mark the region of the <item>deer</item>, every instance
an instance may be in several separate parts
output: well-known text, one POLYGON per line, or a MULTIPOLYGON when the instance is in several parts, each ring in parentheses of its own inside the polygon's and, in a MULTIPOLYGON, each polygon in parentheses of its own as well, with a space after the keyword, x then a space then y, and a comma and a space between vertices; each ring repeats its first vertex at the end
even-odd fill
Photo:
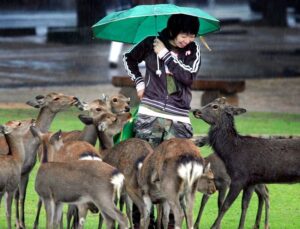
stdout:
MULTIPOLYGON (((220 210, 225 198, 225 196, 230 184, 230 178, 226 170, 225 166, 223 162, 216 153, 213 153, 206 157, 205 156, 205 161, 210 163, 212 172, 214 176, 214 180, 215 186, 219 193, 218 196, 218 210, 220 210)), ((254 190, 258 197, 258 208, 255 223, 253 229, 258 229, 260 224, 261 217, 263 205, 265 202, 265 228, 268 228, 269 222, 269 194, 267 186, 264 184, 256 184, 254 190)), ((202 199, 196 220, 194 224, 194 228, 198 228, 201 221, 201 217, 203 213, 206 204, 210 197, 210 194, 203 193, 202 199)), ((248 203, 242 203, 242 212, 240 221, 240 225, 244 225, 245 217, 245 210, 248 206, 248 203)), ((247 199, 243 201, 248 201, 247 199)))
POLYGON ((259 184, 278 183, 300 183, 300 139, 267 139, 259 137, 241 136, 237 131, 234 124, 234 115, 238 115, 246 112, 246 109, 233 106, 226 104, 226 98, 219 98, 199 109, 194 110, 193 113, 196 118, 201 119, 210 125, 208 136, 208 142, 214 151, 221 159, 224 163, 227 172, 231 180, 229 191, 218 215, 212 226, 213 229, 220 228, 222 219, 226 212, 243 189, 243 199, 250 197, 253 191, 255 185, 259 184))
MULTIPOLYGON (((81 104, 78 98, 72 96, 68 96, 61 93, 52 92, 46 95, 39 95, 35 97, 35 99, 28 101, 27 104, 35 108, 40 109, 36 121, 36 126, 43 132, 47 132, 51 124, 57 113, 65 110, 73 106, 80 106, 81 104)), ((25 160, 22 167, 21 180, 20 184, 15 196, 16 208, 16 228, 25 228, 25 205, 26 191, 30 173, 35 165, 37 152, 40 143, 37 139, 33 137, 30 132, 24 140, 25 150, 25 160), (21 206, 18 206, 20 202, 21 206)), ((2 139, 5 137, 0 137, 0 154, 8 154, 8 147, 7 143, 2 139)))
POLYGON ((45 206, 47 223, 46 226, 47 229, 58 227, 61 221, 63 203, 74 204, 77 206, 79 214, 80 221, 78 229, 83 227, 87 211, 86 205, 91 202, 100 210, 107 224, 107 228, 111 228, 115 219, 118 222, 121 228, 128 228, 126 217, 116 208, 114 201, 115 195, 120 195, 121 190, 124 180, 124 176, 115 168, 99 160, 77 160, 79 161, 65 162, 50 162, 42 163, 38 171, 35 182, 35 189, 45 206))
POLYGON ((179 138, 172 138, 165 141, 155 148, 153 153, 147 155, 140 168, 138 176, 138 184, 140 188, 140 192, 141 196, 139 198, 143 201, 143 205, 137 205, 141 213, 141 224, 143 228, 147 228, 149 224, 149 216, 152 203, 163 203, 164 212, 163 227, 167 226, 169 209, 171 208, 173 212, 175 220, 175 228, 180 228, 182 224, 183 218, 186 218, 187 228, 193 228, 193 209, 194 197, 197 186, 198 180, 209 167, 205 165, 204 159, 201 156, 199 150, 191 140, 179 138))
MULTIPOLYGON (((115 95, 108 96, 104 95, 102 99, 96 99, 88 103, 83 103, 82 108, 83 110, 88 111, 89 115, 96 116, 106 112, 111 112, 118 115, 126 115, 130 110, 129 102, 130 104, 130 98, 125 97, 123 94, 119 94, 115 95)), ((63 132, 63 137, 64 141, 80 140, 88 142, 95 146, 97 139, 97 133, 96 129, 94 125, 85 125, 84 130, 80 131, 63 132)))
MULTIPOLYGON (((98 150, 94 146, 87 142, 83 141, 69 141, 65 142, 62 136, 62 130, 55 133, 41 133, 37 128, 33 128, 33 132, 35 136, 39 138, 42 143, 43 148, 43 152, 47 152, 47 161, 52 162, 67 162, 79 160, 84 160, 82 157, 84 156, 86 160, 95 157, 101 160, 98 150)), ((100 131, 107 132, 113 135, 119 132, 124 124, 130 116, 128 114, 126 119, 122 116, 118 116, 114 114, 108 112, 94 117, 94 118, 100 124, 96 126, 100 131)), ((34 225, 34 229, 38 227, 39 219, 39 215, 41 207, 41 200, 39 200, 37 213, 34 225)), ((71 212, 68 212, 68 229, 70 226, 71 216, 71 212)), ((93 206, 89 205, 89 209, 93 212, 97 212, 93 206)), ((70 211, 74 212, 74 209, 70 207, 70 211)), ((81 115, 78 116, 81 117, 81 115)))
POLYGON ((19 185, 20 184, 22 167, 25 160, 25 154, 24 139, 30 130, 30 126, 34 125, 34 121, 32 120, 24 120, 22 121, 18 120, 10 121, 3 125, 0 125, 0 133, 4 134, 4 137, 7 143, 9 151, 8 154, 0 154, 0 190, 1 196, 6 192, 6 214, 7 228, 11 229, 11 211, 13 196, 19 185))
MULTIPOLYGON (((211 162, 206 160, 206 157, 205 159, 205 164, 206 168, 202 176, 198 179, 197 184, 197 191, 208 197, 216 192, 217 190, 215 183, 215 176, 212 170, 211 162)), ((162 228, 162 222, 165 227, 168 225, 168 220, 169 220, 168 216, 169 212, 169 206, 167 206, 167 209, 164 209, 162 205, 158 205, 157 210, 157 228, 162 228)), ((196 222, 193 226, 195 227, 196 222)))

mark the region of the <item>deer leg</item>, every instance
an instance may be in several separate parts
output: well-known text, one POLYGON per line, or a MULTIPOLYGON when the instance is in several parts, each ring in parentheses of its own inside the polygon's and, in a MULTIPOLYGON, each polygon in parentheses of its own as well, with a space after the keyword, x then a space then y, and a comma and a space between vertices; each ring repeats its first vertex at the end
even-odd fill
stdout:
POLYGON ((19 209, 19 192, 20 194, 19 188, 18 188, 15 193, 15 198, 14 196, 15 200, 15 206, 16 222, 16 227, 17 229, 21 228, 20 225, 19 209))
POLYGON ((195 191, 191 191, 191 193, 187 193, 186 196, 186 205, 187 221, 187 228, 193 229, 193 211, 195 195, 195 191))
POLYGON ((101 212, 101 214, 105 222, 106 226, 107 229, 113 229, 114 221, 110 216, 103 212, 101 212))
MULTIPOLYGON (((25 204, 26 192, 29 179, 29 174, 23 174, 25 175, 21 175, 21 181, 19 185, 19 200, 21 205, 20 206, 20 220, 19 218, 20 225, 19 223, 20 227, 25 229, 25 204)), ((19 211, 19 209, 16 209, 16 211, 19 211)))
POLYGON ((265 229, 269 229, 270 228, 269 223, 269 207, 270 209, 269 195, 267 195, 265 199, 265 229))
POLYGON ((144 207, 142 213, 143 211, 143 215, 141 212, 141 222, 140 226, 142 226, 142 224, 144 228, 148 228, 150 223, 150 213, 151 215, 152 202, 149 196, 150 195, 144 195, 143 197, 144 207))
POLYGON ((129 221, 130 228, 133 228, 132 210, 133 203, 129 196, 126 194, 124 198, 125 198, 126 210, 126 214, 129 221))
POLYGON ((226 188, 223 188, 223 187, 219 189, 218 200, 218 213, 220 213, 221 209, 225 199, 227 190, 227 186, 226 188))
POLYGON ((256 216, 255 225, 254 224, 253 229, 258 229, 260 225, 262 212, 264 201, 263 192, 262 188, 263 189, 260 184, 259 184, 255 186, 255 191, 257 195, 258 199, 258 208, 256 216))
POLYGON ((59 203, 61 202, 55 204, 54 214, 54 218, 53 220, 54 224, 54 228, 57 229, 55 228, 60 228, 61 224, 60 226, 62 219, 62 213, 63 207, 63 203, 59 203))
POLYGON ((269 193, 268 189, 266 185, 263 185, 263 189, 262 189, 263 191, 262 192, 265 204, 265 229, 269 229, 270 228, 269 225, 269 212, 270 204, 269 197, 269 193))
POLYGON ((157 229, 161 229, 162 227, 161 228, 162 224, 163 212, 163 207, 161 203, 157 205, 157 212, 156 227, 157 229))
POLYGON ((103 217, 101 213, 99 213, 99 218, 98 225, 98 229, 101 229, 103 224, 103 217))
POLYGON ((46 229, 52 229, 53 227, 54 214, 55 206, 54 201, 53 201, 50 199, 45 199, 43 200, 44 204, 46 213, 46 229))
POLYGON ((140 196, 136 193, 127 187, 127 192, 130 198, 136 206, 138 209, 140 213, 140 226, 143 226, 144 225, 144 221, 145 217, 144 212, 145 204, 142 198, 140 198, 140 196))
POLYGON ((69 229, 77 227, 78 223, 78 210, 76 205, 69 204, 68 206, 67 213, 67 229, 69 229), (73 223, 72 221, 73 219, 73 223))
POLYGON ((109 224, 111 223, 113 227, 114 224, 114 221, 116 221, 118 222, 121 229, 125 229, 128 228, 128 223, 126 218, 115 206, 113 207, 102 207, 102 212, 106 214, 107 217, 108 215, 110 219, 109 224))
POLYGON ((113 196, 110 197, 110 196, 101 195, 97 197, 99 198, 92 198, 95 200, 94 204, 96 205, 98 209, 101 209, 102 215, 107 220, 109 220, 105 223, 108 223, 110 226, 111 222, 113 226, 114 223, 114 220, 118 222, 121 229, 122 228, 123 229, 128 228, 128 223, 126 218, 119 209, 118 210, 113 200, 113 196), (111 221, 112 219, 112 223, 111 221))
POLYGON ((79 204, 81 205, 77 205, 78 211, 78 216, 79 220, 78 227, 75 228, 82 229, 84 226, 85 220, 87 215, 88 209, 88 208, 87 204, 79 204))
POLYGON ((36 218, 35 219, 33 229, 37 229, 39 224, 39 218, 42 205, 42 202, 40 198, 39 197, 37 208, 36 218))
POLYGON ((226 197, 225 201, 222 206, 217 218, 211 228, 212 229, 219 229, 221 225, 221 221, 226 212, 237 197, 242 189, 242 184, 237 184, 233 182, 232 182, 230 186, 229 192, 226 197))
POLYGON ((162 205, 162 221, 163 227, 164 229, 168 228, 169 219, 170 211, 170 206, 167 201, 164 201, 162 205))
POLYGON ((172 201, 169 200, 168 202, 173 212, 175 220, 175 229, 177 229, 181 228, 182 223, 184 218, 184 214, 181 207, 179 200, 179 197, 178 200, 172 201))
POLYGON ((242 211, 239 224, 239 229, 243 229, 244 227, 244 226, 246 215, 250 200, 252 196, 254 188, 254 186, 249 186, 243 190, 242 203, 242 211))
POLYGON ((13 196, 13 192, 7 192, 6 199, 6 212, 7 228, 10 229, 11 229, 11 211, 13 196))
POLYGON ((196 220, 194 224, 194 228, 196 229, 200 229, 199 228, 201 217, 202 215, 206 204, 209 198, 209 195, 203 194, 199 210, 196 220))

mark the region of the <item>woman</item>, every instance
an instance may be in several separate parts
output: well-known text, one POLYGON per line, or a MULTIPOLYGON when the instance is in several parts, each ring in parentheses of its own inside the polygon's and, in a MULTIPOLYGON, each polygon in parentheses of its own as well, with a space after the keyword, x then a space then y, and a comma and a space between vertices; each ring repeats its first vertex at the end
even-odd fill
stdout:
MULTIPOLYGON (((200 47, 194 42, 200 26, 198 18, 188 15, 178 14, 170 16, 166 28, 160 32, 158 37, 148 37, 132 48, 129 52, 125 53, 123 59, 125 67, 130 77, 135 83, 138 97, 141 101, 138 112, 137 118, 134 125, 135 136, 146 140, 154 147, 158 145, 161 141, 174 137, 183 138, 191 138, 193 135, 193 131, 189 117, 190 104, 192 99, 191 86, 200 66, 200 47), (143 78, 139 69, 138 64, 145 60, 146 68, 145 78, 143 78)), ((139 213, 135 205, 133 208, 133 219, 135 228, 139 228, 139 213)), ((170 217, 169 228, 173 227, 174 221, 173 216, 170 217)), ((155 228, 152 213, 150 228, 155 228)))
POLYGON ((160 32, 158 37, 148 37, 136 45, 128 52, 124 54, 124 64, 129 75, 136 85, 137 94, 141 101, 134 129, 136 137, 142 138, 147 140, 154 146, 158 145, 161 141, 172 137, 189 138, 193 137, 193 131, 189 117, 190 104, 192 99, 191 86, 200 66, 200 46, 194 41, 197 35, 199 28, 199 23, 198 18, 192 16, 180 14, 177 14, 170 17, 166 28, 160 32), (146 74, 144 79, 137 64, 144 60, 146 64, 146 74))

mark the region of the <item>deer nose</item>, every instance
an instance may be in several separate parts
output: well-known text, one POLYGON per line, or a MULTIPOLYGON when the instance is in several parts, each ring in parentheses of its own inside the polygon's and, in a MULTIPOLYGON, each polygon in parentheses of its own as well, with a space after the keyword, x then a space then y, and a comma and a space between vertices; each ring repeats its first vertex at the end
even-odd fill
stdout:
POLYGON ((45 96, 41 95, 39 95, 35 97, 37 99, 35 100, 40 100, 45 98, 45 96))
POLYGON ((194 111, 193 109, 193 114, 196 118, 201 116, 202 112, 200 110, 196 109, 194 111))
POLYGON ((125 107, 125 112, 129 112, 130 111, 130 107, 128 106, 125 107))

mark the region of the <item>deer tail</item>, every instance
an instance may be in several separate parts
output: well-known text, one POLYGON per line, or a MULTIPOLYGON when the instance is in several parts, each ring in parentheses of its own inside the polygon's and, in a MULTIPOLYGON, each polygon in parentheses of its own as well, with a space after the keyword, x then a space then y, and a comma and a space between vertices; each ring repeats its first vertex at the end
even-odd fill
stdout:
POLYGON ((191 188, 194 183, 203 173, 203 165, 200 160, 200 159, 191 155, 184 155, 180 156, 177 162, 178 163, 177 172, 180 178, 184 180, 187 184, 188 188, 191 188))
POLYGON ((124 175, 121 173, 116 169, 115 171, 114 169, 111 179, 111 184, 113 184, 114 193, 116 193, 118 199, 120 199, 122 189, 124 182, 124 175))

